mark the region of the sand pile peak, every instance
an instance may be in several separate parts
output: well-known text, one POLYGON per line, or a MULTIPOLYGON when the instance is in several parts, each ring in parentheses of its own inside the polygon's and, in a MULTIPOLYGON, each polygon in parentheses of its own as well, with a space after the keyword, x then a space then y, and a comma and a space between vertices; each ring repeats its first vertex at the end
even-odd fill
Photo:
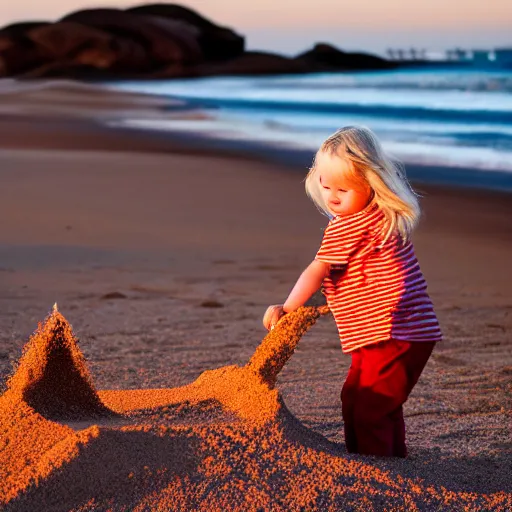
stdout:
POLYGON ((296 347, 301 338, 304 334, 316 321, 320 316, 329 313, 329 307, 325 305, 316 307, 301 307, 292 313, 284 316, 278 321, 274 329, 269 332, 258 347, 248 363, 247 362, 246 368, 256 373, 260 378, 270 389, 274 388, 279 373, 293 354, 296 347))
POLYGON ((74 420, 108 415, 112 413, 101 401, 93 385, 85 360, 71 326, 60 312, 55 304, 49 316, 38 327, 24 347, 23 352, 14 373, 7 381, 7 394, 24 401, 37 412, 49 419, 74 420))

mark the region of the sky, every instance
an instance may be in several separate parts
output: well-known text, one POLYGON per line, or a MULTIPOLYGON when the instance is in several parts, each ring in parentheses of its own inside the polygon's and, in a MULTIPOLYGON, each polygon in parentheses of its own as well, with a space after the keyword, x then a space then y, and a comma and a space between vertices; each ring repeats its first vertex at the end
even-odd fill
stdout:
MULTIPOLYGON (((353 0, 352 4, 338 0, 311 0, 292 3, 293 8, 288 8, 275 0, 261 0, 250 2, 241 2, 237 0, 191 0, 180 4, 195 10, 215 23, 231 28, 246 38, 246 50, 265 50, 292 56, 311 48, 315 42, 327 42, 347 51, 363 51, 383 55, 388 48, 419 48, 434 52, 454 47, 490 49, 496 47, 512 47, 512 11, 509 0, 467 0, 460 3, 442 0, 353 0)), ((94 7, 132 7, 146 2, 119 0, 0 0, 0 25, 22 20, 55 20, 65 14, 78 9, 94 7)), ((147 3, 157 3, 163 0, 155 0, 147 3)))

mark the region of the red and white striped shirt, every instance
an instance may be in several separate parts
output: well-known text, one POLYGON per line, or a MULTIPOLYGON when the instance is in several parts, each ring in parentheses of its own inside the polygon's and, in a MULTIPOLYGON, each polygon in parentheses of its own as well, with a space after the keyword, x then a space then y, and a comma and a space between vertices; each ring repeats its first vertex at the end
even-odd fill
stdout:
POLYGON ((403 243, 399 235, 391 235, 383 246, 379 247, 387 231, 387 223, 383 212, 374 202, 363 210, 351 215, 334 217, 327 225, 320 248, 314 258, 332 265, 330 273, 323 281, 324 294, 337 325, 343 352, 347 353, 363 346, 393 338, 413 342, 441 341, 442 335, 427 288, 426 282, 420 268, 411 242, 403 243))

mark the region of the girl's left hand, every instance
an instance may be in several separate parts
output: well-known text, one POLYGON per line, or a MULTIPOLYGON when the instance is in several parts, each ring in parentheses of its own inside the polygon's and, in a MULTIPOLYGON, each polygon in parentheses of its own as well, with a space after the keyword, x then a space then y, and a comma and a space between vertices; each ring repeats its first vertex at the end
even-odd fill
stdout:
POLYGON ((283 309, 283 304, 278 304, 276 305, 272 305, 268 307, 264 315, 263 320, 263 324, 267 330, 271 330, 282 316, 286 314, 283 309))

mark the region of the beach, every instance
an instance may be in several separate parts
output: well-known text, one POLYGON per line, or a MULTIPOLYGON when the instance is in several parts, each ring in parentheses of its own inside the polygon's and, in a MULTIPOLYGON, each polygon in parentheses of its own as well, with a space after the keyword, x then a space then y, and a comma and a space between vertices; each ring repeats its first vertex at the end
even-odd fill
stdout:
MULTIPOLYGON (((287 510, 313 509, 340 510, 449 510, 510 510, 512 503, 511 463, 512 349, 512 274, 508 269, 512 252, 512 205, 510 193, 416 184, 414 189, 421 194, 422 219, 413 240, 444 335, 404 408, 410 456, 404 460, 347 455, 345 451, 339 394, 351 360, 342 354, 334 320, 329 314, 317 319, 280 372, 275 387, 287 408, 276 412, 269 424, 250 426, 223 402, 191 405, 165 411, 165 399, 152 409, 150 398, 122 406, 113 391, 171 389, 189 385, 205 371, 232 365, 245 366, 267 333, 261 322, 267 305, 283 303, 302 271, 315 256, 327 221, 306 196, 303 181, 308 168, 296 168, 237 150, 224 151, 154 131, 108 127, 100 122, 110 101, 99 94, 97 103, 61 88, 57 97, 69 100, 59 114, 45 107, 50 100, 9 99, 0 116, 0 215, 0 256, 1 309, 0 380, 4 386, 33 331, 50 313, 54 303, 73 329, 95 388, 106 407, 133 412, 132 422, 82 418, 76 421, 52 419, 43 430, 68 426, 79 439, 65 457, 49 448, 34 451, 40 458, 27 456, 26 467, 50 467, 54 456, 56 468, 18 477, 0 464, 0 502, 10 510, 34 510, 34 504, 47 503, 45 510, 161 510, 173 503, 180 509, 287 510), (117 465, 114 461, 128 443, 132 454, 117 465), (154 426, 162 427, 160 442, 154 442, 154 426), (88 472, 81 485, 76 481, 81 471, 88 472)), ((9 404, 0 423, 4 437, 15 436, 10 414, 22 414, 25 406, 9 404)), ((145 99, 126 96, 129 107, 155 112, 159 101, 145 99)), ((30 440, 29 425, 19 418, 17 438, 30 440)), ((307 305, 320 306, 323 298, 317 293, 307 305)), ((176 111, 176 116, 200 114, 176 111)), ((129 108, 122 100, 116 109, 129 108)))

